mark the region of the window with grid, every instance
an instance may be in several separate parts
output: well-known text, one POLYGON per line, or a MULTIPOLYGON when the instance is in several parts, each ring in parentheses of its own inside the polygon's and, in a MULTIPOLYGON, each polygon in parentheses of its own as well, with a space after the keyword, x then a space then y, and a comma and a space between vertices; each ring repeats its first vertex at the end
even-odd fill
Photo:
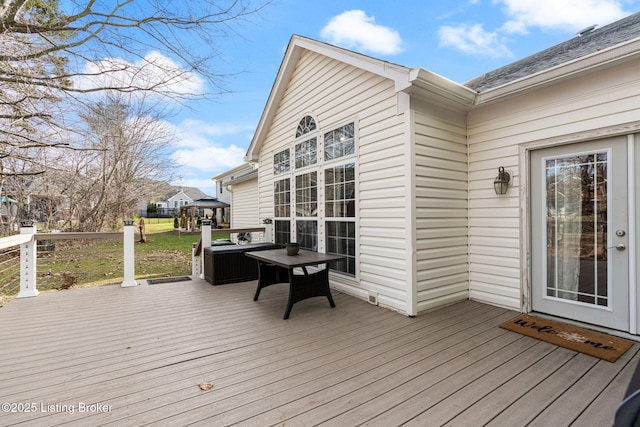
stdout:
POLYGON ((324 160, 327 161, 354 154, 355 152, 354 123, 351 123, 324 134, 324 160))
POLYGON ((296 220, 296 240, 300 245, 301 248, 317 252, 318 248, 318 226, 317 221, 313 220, 296 220))
POLYGON ((274 154, 274 175, 277 175, 291 171, 290 170, 290 151, 291 150, 287 149, 274 154))
POLYGON ((316 123, 313 117, 309 116, 305 116, 299 123, 296 132, 296 138, 316 130, 316 123))
POLYGON ((290 234, 290 220, 274 220, 274 241, 275 243, 284 245, 291 241, 290 234))
POLYGON ((312 138, 305 141, 295 145, 295 168, 301 168, 306 166, 313 165, 317 163, 317 138, 312 138))
POLYGON ((325 179, 325 211, 326 253, 344 256, 345 260, 332 264, 331 269, 350 275, 355 275, 356 245, 355 222, 355 163, 350 163, 325 169, 324 175, 325 179))
POLYGON ((290 178, 286 178, 274 182, 274 217, 279 218, 286 218, 290 217, 290 178))
POLYGON ((355 276, 356 244, 355 222, 351 221, 326 221, 326 253, 344 256, 346 259, 331 264, 330 269, 350 275, 355 276))
POLYGON ((325 217, 355 217, 355 162, 347 164, 325 169, 324 175, 325 177, 325 217))
POLYGON ((295 176, 296 211, 296 217, 313 217, 317 216, 318 201, 317 180, 317 172, 315 171, 308 173, 295 176))

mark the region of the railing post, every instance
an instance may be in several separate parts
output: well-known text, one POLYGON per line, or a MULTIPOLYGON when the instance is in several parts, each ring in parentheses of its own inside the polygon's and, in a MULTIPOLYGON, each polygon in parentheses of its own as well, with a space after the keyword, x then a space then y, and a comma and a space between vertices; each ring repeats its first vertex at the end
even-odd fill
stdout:
POLYGON ((205 272, 205 248, 211 247, 212 240, 211 237, 211 220, 206 219, 201 221, 201 238, 202 246, 201 251, 200 274, 200 278, 203 279, 205 278, 204 270, 205 272))
POLYGON ((134 228, 134 222, 131 218, 124 220, 123 242, 124 250, 124 279, 120 287, 131 287, 139 285, 135 279, 135 254, 134 247, 135 243, 134 228))
POLYGON ((37 242, 35 238, 36 228, 33 223, 33 221, 22 221, 21 223, 20 234, 31 234, 33 236, 29 242, 20 245, 20 291, 16 298, 33 297, 37 296, 39 292, 37 289, 36 278, 37 272, 36 268, 37 250, 37 242))
POLYGON ((264 232, 264 241, 267 242, 273 242, 272 237, 272 223, 273 221, 269 218, 267 218, 263 220, 263 225, 265 229, 264 232))
POLYGON ((195 255, 196 249, 199 243, 195 242, 192 245, 192 276, 200 276, 201 270, 202 272, 200 263, 201 259, 200 257, 195 255))

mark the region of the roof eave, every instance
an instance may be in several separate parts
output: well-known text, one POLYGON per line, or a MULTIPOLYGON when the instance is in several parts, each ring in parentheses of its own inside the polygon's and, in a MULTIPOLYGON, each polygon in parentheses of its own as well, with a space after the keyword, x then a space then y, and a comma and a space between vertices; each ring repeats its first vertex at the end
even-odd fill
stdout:
POLYGON ((591 54, 530 75, 514 81, 479 93, 477 97, 477 104, 484 104, 514 96, 568 79, 574 78, 579 75, 605 68, 614 64, 640 57, 640 38, 638 38, 591 54))
POLYGON ((257 179, 258 175, 258 171, 256 168, 255 170, 246 174, 231 179, 224 183, 226 185, 233 185, 252 180, 257 179))
POLYGON ((230 176, 236 175, 245 171, 250 172, 255 168, 251 163, 247 162, 219 174, 213 177, 212 180, 217 181, 221 181, 230 176))
POLYGON ((435 101, 442 102, 455 109, 465 111, 469 111, 476 103, 477 92, 469 88, 421 67, 411 69, 409 81, 411 85, 403 91, 423 98, 428 98, 431 102, 435 101))

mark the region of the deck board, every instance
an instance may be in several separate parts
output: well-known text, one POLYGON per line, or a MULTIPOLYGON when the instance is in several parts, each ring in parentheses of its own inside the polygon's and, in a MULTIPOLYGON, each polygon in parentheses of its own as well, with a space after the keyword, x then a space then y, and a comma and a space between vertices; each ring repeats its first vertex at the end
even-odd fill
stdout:
POLYGON ((41 425, 236 425, 259 426, 432 425, 509 425, 596 425, 610 420, 640 357, 637 344, 615 364, 603 361, 497 328, 501 322, 516 316, 515 312, 471 301, 462 302, 411 318, 335 292, 336 308, 330 308, 326 298, 315 298, 295 304, 289 320, 282 319, 287 297, 287 285, 265 288, 258 302, 252 301, 255 282, 212 287, 200 279, 184 282, 122 288, 115 286, 40 293, 39 297, 12 301, 0 310, 0 402, 35 402, 38 410, 31 413, 0 413, 0 425, 32 424, 41 425), (77 413, 78 402, 111 405, 111 411, 104 413, 77 413), (41 412, 41 405, 72 405, 76 412, 41 412), (211 381, 214 389, 202 392, 197 384, 211 381))

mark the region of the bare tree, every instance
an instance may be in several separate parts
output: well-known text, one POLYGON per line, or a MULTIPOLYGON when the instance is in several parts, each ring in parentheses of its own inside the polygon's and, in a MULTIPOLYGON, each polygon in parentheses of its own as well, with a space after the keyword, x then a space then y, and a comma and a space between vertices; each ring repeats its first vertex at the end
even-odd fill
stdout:
MULTIPOLYGON (((43 172, 37 161, 22 151, 31 147, 63 147, 67 145, 66 135, 71 126, 67 108, 87 102, 86 94, 108 91, 125 93, 147 92, 175 99, 182 99, 207 96, 223 91, 220 74, 215 69, 219 40, 234 34, 235 23, 258 11, 261 6, 252 0, 192 0, 188 1, 144 0, 0 0, 0 159, 17 156, 34 163, 27 173, 43 172)), ((5 175, 20 174, 18 170, 9 170, 8 165, 0 173, 5 175)))
POLYGON ((171 180, 174 166, 167 149, 175 138, 172 128, 166 123, 161 121, 157 111, 141 103, 130 102, 130 96, 121 95, 109 95, 106 101, 98 102, 82 116, 87 126, 85 135, 81 146, 82 150, 77 151, 72 167, 66 169, 66 176, 73 175, 73 180, 66 185, 64 191, 70 203, 71 213, 79 221, 72 223, 74 228, 84 231, 98 231, 117 228, 121 219, 133 213, 141 202, 145 201, 157 191, 150 183, 163 179, 171 180))

